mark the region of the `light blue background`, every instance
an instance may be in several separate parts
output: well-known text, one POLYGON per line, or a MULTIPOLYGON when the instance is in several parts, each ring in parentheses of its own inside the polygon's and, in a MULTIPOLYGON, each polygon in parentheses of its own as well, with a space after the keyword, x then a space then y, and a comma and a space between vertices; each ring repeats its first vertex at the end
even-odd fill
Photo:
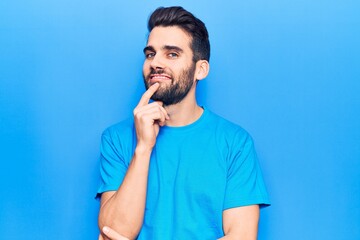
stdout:
POLYGON ((210 33, 212 48, 210 77, 199 84, 199 103, 246 128, 254 137, 272 203, 271 207, 262 210, 259 239, 281 240, 360 239, 360 19, 359 14, 360 4, 358 0, 296 1, 279 0, 237 1, 96 1, 66 0, 60 1, 38 0, 1 0, 0 5, 0 180, 1 187, 0 210, 0 239, 97 239, 97 213, 99 204, 94 198, 98 182, 98 161, 100 134, 106 127, 129 116, 143 91, 141 69, 143 58, 142 50, 146 40, 146 20, 151 11, 161 5, 182 5, 204 21, 210 33))

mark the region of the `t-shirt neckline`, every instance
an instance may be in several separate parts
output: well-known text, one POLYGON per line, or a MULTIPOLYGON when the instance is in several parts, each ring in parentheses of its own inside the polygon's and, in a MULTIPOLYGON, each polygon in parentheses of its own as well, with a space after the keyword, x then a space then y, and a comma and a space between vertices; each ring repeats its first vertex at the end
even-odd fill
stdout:
POLYGON ((161 127, 161 131, 164 131, 174 133, 179 133, 190 131, 196 128, 197 128, 203 124, 207 118, 208 113, 209 115, 209 111, 206 107, 202 106, 201 107, 203 108, 203 112, 199 118, 194 122, 190 124, 183 126, 165 126, 161 127))

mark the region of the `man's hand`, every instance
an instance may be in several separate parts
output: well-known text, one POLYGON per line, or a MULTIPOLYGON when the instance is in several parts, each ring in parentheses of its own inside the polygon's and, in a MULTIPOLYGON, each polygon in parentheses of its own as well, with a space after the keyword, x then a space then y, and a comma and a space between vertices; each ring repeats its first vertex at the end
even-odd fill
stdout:
MULTIPOLYGON (((102 231, 106 236, 108 238, 111 240, 130 240, 127 238, 122 236, 118 233, 109 227, 105 226, 106 227, 103 227, 102 231)), ((104 240, 104 239, 100 233, 99 238, 99 240, 104 240)))
POLYGON ((144 150, 152 150, 156 142, 156 138, 158 134, 160 126, 165 126, 166 120, 170 119, 166 111, 163 107, 160 101, 153 102, 149 104, 150 99, 153 94, 157 91, 160 85, 159 83, 155 83, 143 94, 137 106, 133 111, 137 137, 138 145, 136 146, 144 150))

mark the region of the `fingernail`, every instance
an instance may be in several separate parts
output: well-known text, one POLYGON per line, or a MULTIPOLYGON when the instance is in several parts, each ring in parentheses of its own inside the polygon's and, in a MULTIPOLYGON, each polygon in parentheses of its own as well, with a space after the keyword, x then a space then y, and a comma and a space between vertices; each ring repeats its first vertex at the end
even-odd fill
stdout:
POLYGON ((104 233, 108 233, 109 232, 109 228, 105 226, 104 228, 103 226, 103 231, 104 233))

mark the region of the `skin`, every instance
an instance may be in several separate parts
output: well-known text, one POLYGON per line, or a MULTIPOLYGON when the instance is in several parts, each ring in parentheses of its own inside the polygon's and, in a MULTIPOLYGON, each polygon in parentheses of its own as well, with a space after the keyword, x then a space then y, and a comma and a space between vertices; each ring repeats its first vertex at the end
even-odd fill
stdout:
MULTIPOLYGON (((109 227, 105 226, 102 230, 102 231, 107 238, 113 240, 129 240, 129 239, 121 235, 109 227)), ((101 235, 99 235, 99 239, 97 240, 104 240, 103 236, 101 235)))
MULTIPOLYGON (((156 143, 156 138, 161 127, 165 125, 172 126, 184 126, 195 122, 204 111, 196 102, 196 81, 204 79, 208 75, 209 69, 209 63, 205 60, 200 60, 196 63, 192 61, 193 53, 190 47, 191 37, 178 27, 155 27, 150 33, 145 51, 145 59, 143 67, 143 74, 149 88, 143 95, 133 112, 136 131, 137 143, 134 154, 122 184, 117 191, 104 192, 102 196, 98 222, 101 232, 99 239, 121 240, 126 239, 135 239, 141 228, 144 216, 149 165, 151 152, 156 143), (192 64, 196 64, 192 80, 193 83, 188 93, 183 100, 176 104, 166 106, 160 101, 150 102, 151 97, 156 93, 160 95, 175 82, 184 80, 181 76, 184 71, 191 68, 192 64), (155 70, 162 70, 164 74, 153 74, 155 70)), ((225 235, 222 239, 245 239, 251 240, 256 239, 259 214, 259 209, 257 205, 228 209, 223 212, 223 227, 225 235)))

